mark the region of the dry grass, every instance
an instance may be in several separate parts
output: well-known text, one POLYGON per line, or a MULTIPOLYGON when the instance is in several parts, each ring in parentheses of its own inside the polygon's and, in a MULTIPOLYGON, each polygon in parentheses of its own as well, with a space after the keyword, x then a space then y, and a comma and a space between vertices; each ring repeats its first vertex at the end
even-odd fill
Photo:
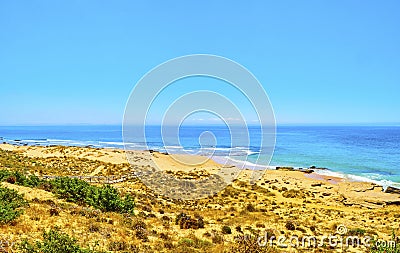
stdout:
MULTIPOLYGON (((337 225, 343 224, 353 231, 388 240, 393 230, 398 233, 400 221, 398 205, 389 205, 375 209, 357 206, 348 206, 327 197, 320 198, 319 190, 298 192, 294 183, 272 182, 254 185, 238 180, 215 196, 193 201, 179 201, 162 197, 155 194, 137 179, 132 180, 114 185, 122 192, 132 194, 136 203, 135 215, 131 216, 109 212, 103 212, 58 199, 50 193, 43 190, 5 183, 1 185, 14 189, 23 194, 30 203, 21 217, 12 225, 4 225, 0 227, 0 235, 18 243, 25 238, 31 241, 40 239, 43 231, 56 226, 69 235, 78 239, 80 245, 91 249, 118 252, 126 251, 137 252, 284 252, 288 249, 259 247, 255 240, 261 234, 293 236, 312 235, 321 236, 335 233, 337 225), (192 218, 202 216, 205 227, 188 228, 175 222, 177 216, 183 212, 192 218)), ((23 169, 30 173, 66 173, 91 174, 101 165, 108 169, 96 173, 120 173, 126 164, 107 164, 103 162, 70 157, 62 158, 35 158, 27 157, 15 152, 0 150, 0 169, 23 169), (67 167, 71 170, 64 171, 67 167)), ((321 252, 334 252, 334 249, 321 249, 321 252)), ((67 152, 68 148, 56 152, 67 152)), ((55 152, 54 147, 50 152, 55 152)), ((365 248, 359 252, 365 252, 365 248)))

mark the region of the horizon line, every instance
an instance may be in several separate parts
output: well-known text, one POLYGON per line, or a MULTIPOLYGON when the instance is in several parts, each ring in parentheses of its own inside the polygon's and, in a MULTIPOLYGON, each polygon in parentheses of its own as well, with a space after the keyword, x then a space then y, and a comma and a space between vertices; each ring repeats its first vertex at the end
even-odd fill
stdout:
MULTIPOLYGON (((341 122, 337 123, 300 123, 294 122, 292 123, 276 123, 276 127, 283 126, 400 126, 400 122, 365 122, 345 123, 341 122)), ((67 127, 82 126, 121 126, 124 124, 118 123, 62 123, 64 124, 56 123, 45 123, 43 124, 0 124, 0 127, 59 127, 63 126, 67 127)), ((202 123, 204 124, 187 124, 184 126, 224 126, 225 124, 202 123)), ((247 126, 261 126, 260 124, 248 123, 247 126)), ((161 124, 146 124, 146 126, 161 126, 161 124)), ((175 124, 164 124, 164 126, 178 126, 175 124)), ((140 126, 140 124, 128 124, 131 126, 140 126)), ((231 124, 229 125, 236 126, 240 124, 231 124)))

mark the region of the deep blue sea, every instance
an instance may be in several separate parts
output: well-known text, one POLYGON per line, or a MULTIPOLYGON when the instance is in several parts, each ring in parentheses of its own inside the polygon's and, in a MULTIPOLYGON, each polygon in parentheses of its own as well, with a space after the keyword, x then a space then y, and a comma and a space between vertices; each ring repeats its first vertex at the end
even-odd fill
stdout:
MULTIPOLYGON (((329 169, 323 173, 346 177, 356 180, 363 180, 398 186, 400 182, 400 126, 278 126, 277 129, 275 150, 270 165, 302 167, 308 167, 312 165, 319 167, 325 167, 329 169)), ((217 156, 223 157, 230 153, 235 160, 243 160, 247 156, 249 161, 254 163, 260 155, 259 163, 267 165, 268 160, 259 153, 260 149, 259 145, 260 131, 259 127, 250 127, 250 145, 243 140, 243 146, 239 138, 232 147, 229 131, 225 126, 185 126, 180 128, 178 144, 168 138, 161 139, 160 127, 152 126, 146 128, 146 143, 129 140, 129 144, 132 149, 153 149, 163 151, 167 148, 168 152, 186 153, 196 153, 200 150, 199 136, 206 131, 213 133, 217 143, 207 143, 207 137, 202 143, 202 151, 213 150, 217 156)), ((0 141, 21 145, 25 144, 32 145, 61 145, 84 146, 90 145, 96 147, 123 148, 122 130, 121 126, 102 126, 21 126, 17 127, 5 126, 0 126, 0 141)))

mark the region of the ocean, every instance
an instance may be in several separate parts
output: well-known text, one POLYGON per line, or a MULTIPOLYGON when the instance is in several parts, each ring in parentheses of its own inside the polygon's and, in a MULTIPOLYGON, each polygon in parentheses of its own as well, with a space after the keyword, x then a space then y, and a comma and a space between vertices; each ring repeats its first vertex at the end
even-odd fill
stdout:
MULTIPOLYGON (((353 180, 374 182, 383 185, 400 186, 400 126, 277 126, 275 151, 269 165, 276 166, 308 167, 313 166, 328 168, 328 170, 322 170, 317 173, 348 178, 353 180)), ((269 157, 260 154, 260 128, 256 126, 249 126, 250 143, 246 142, 247 138, 236 140, 234 147, 227 126, 213 126, 181 126, 179 133, 179 143, 170 138, 161 138, 160 127, 156 126, 147 126, 146 131, 146 143, 129 140, 128 146, 133 149, 152 149, 164 152, 177 153, 202 153, 213 152, 217 156, 222 158, 227 156, 236 161, 242 161, 247 157, 247 162, 254 163, 258 160, 259 165, 268 165, 269 157), (206 132, 213 133, 213 137, 199 139, 200 134, 206 132)), ((20 145, 51 145, 84 146, 111 148, 124 148, 121 126, 90 125, 90 126, 0 126, 0 141, 20 145)))

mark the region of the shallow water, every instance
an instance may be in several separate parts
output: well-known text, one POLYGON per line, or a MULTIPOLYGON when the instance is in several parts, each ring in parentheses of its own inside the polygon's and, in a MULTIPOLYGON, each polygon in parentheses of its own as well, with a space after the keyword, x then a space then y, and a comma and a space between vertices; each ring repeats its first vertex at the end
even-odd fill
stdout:
MULTIPOLYGON (((301 167, 307 167, 313 165, 330 169, 322 173, 344 176, 359 180, 370 180, 380 182, 400 182, 400 127, 396 126, 279 126, 277 130, 275 151, 270 165, 275 165, 301 167)), ((246 130, 232 141, 227 126, 213 126, 181 126, 179 133, 179 143, 168 135, 168 130, 163 142, 160 131, 160 127, 150 126, 146 128, 146 143, 136 142, 134 138, 129 140, 129 146, 133 149, 152 149, 180 153, 194 153, 211 154, 224 157, 230 154, 230 158, 239 161, 245 161, 267 166, 269 159, 264 154, 260 154, 260 127, 252 126, 249 131, 250 141, 245 137, 246 130), (204 131, 209 131, 208 135, 204 135, 199 139, 204 131), (213 137, 209 133, 213 133, 213 137)), ((99 126, 46 126, 0 127, 0 136, 6 142, 33 145, 47 145, 52 144, 63 145, 123 148, 122 133, 121 126, 99 126)))

